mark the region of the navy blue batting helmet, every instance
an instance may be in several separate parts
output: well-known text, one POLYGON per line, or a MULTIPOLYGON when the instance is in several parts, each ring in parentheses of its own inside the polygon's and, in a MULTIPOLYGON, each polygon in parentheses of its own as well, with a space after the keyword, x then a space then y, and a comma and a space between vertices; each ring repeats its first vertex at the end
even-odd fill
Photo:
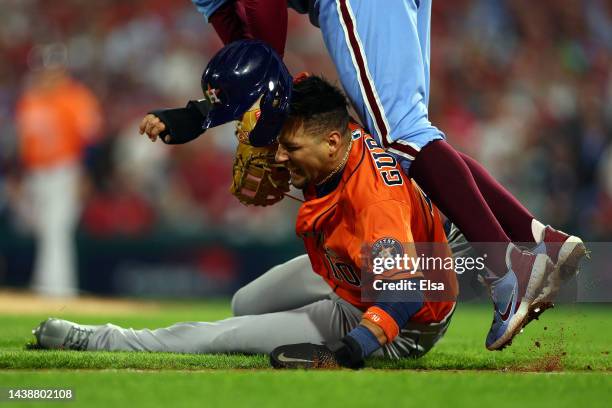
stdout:
POLYGON ((255 146, 264 146, 275 142, 288 112, 292 86, 292 78, 279 55, 267 43, 256 40, 239 40, 224 47, 213 57, 203 73, 201 83, 204 94, 214 105, 207 116, 203 125, 204 130, 238 119, 261 97, 260 106, 261 114, 254 129, 249 133, 249 142, 255 146))

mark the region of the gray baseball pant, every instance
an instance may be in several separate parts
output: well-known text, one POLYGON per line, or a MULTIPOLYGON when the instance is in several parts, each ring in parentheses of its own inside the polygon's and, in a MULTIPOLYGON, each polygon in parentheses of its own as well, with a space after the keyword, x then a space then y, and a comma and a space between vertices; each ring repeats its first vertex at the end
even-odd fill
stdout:
MULTIPOLYGON (((215 322, 186 322, 159 329, 127 329, 111 324, 99 326, 90 339, 87 349, 93 350, 171 352, 190 353, 269 353, 278 346, 305 342, 319 344, 340 339, 359 324, 363 312, 336 295, 322 278, 313 272, 307 255, 302 255, 275 267, 239 290, 232 299, 232 307, 235 317, 215 322)), ((408 324, 394 342, 378 350, 375 355, 397 358, 406 356, 419 357, 426 353, 444 334, 450 322, 451 313, 443 322, 431 325, 408 324)))

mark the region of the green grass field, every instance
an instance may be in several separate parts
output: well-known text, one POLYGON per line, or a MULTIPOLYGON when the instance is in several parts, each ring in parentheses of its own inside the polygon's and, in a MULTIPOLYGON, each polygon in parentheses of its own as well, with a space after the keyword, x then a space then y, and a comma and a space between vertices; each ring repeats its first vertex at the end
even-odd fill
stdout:
MULTIPOLYGON (((359 371, 276 371, 269 369, 266 356, 222 355, 184 355, 165 353, 127 353, 48 351, 25 350, 24 345, 33 339, 29 331, 48 315, 0 315, 0 387, 57 388, 72 388, 76 395, 74 401, 53 403, 92 407, 114 405, 135 407, 164 406, 353 406, 479 406, 489 403, 495 408, 509 406, 588 406, 609 406, 612 399, 612 326, 611 305, 565 305, 546 312, 540 320, 529 325, 511 347, 501 352, 488 352, 483 345, 491 316, 490 306, 462 304, 457 310, 447 336, 423 359, 398 361, 370 360, 366 369, 359 371)), ((229 316, 229 305, 223 302, 166 304, 158 311, 149 311, 131 315, 104 316, 54 315, 84 323, 99 324, 108 322, 137 328, 166 326, 178 321, 219 319, 229 316)), ((30 402, 33 407, 45 404, 30 402)))

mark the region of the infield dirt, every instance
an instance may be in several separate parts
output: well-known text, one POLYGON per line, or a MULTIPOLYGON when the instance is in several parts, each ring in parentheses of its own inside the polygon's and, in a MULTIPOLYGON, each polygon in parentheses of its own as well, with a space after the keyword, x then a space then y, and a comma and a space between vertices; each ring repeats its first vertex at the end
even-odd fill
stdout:
POLYGON ((125 315, 136 314, 140 312, 154 312, 160 309, 160 305, 152 301, 128 300, 124 299, 102 298, 90 296, 86 296, 71 298, 58 298, 41 296, 28 292, 22 291, 0 290, 0 314, 37 314, 46 313, 50 315, 61 313, 65 313, 85 315, 96 315, 102 313, 116 315, 125 315))

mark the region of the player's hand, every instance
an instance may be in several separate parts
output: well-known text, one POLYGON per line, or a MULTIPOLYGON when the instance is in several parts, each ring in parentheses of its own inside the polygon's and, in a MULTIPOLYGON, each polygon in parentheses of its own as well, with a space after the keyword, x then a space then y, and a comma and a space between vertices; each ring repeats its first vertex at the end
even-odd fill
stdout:
MULTIPOLYGON (((139 134, 146 134, 152 142, 155 142, 162 132, 166 130, 166 125, 156 116, 152 114, 147 114, 142 120, 139 127, 139 134)), ((168 143, 171 139, 171 135, 165 135, 164 140, 168 143)))
POLYGON ((360 356, 354 356, 350 349, 341 341, 326 345, 317 345, 309 343, 304 343, 280 346, 274 349, 270 355, 270 360, 272 367, 277 368, 302 369, 335 369, 343 367, 355 369, 362 368, 364 363, 360 356))

